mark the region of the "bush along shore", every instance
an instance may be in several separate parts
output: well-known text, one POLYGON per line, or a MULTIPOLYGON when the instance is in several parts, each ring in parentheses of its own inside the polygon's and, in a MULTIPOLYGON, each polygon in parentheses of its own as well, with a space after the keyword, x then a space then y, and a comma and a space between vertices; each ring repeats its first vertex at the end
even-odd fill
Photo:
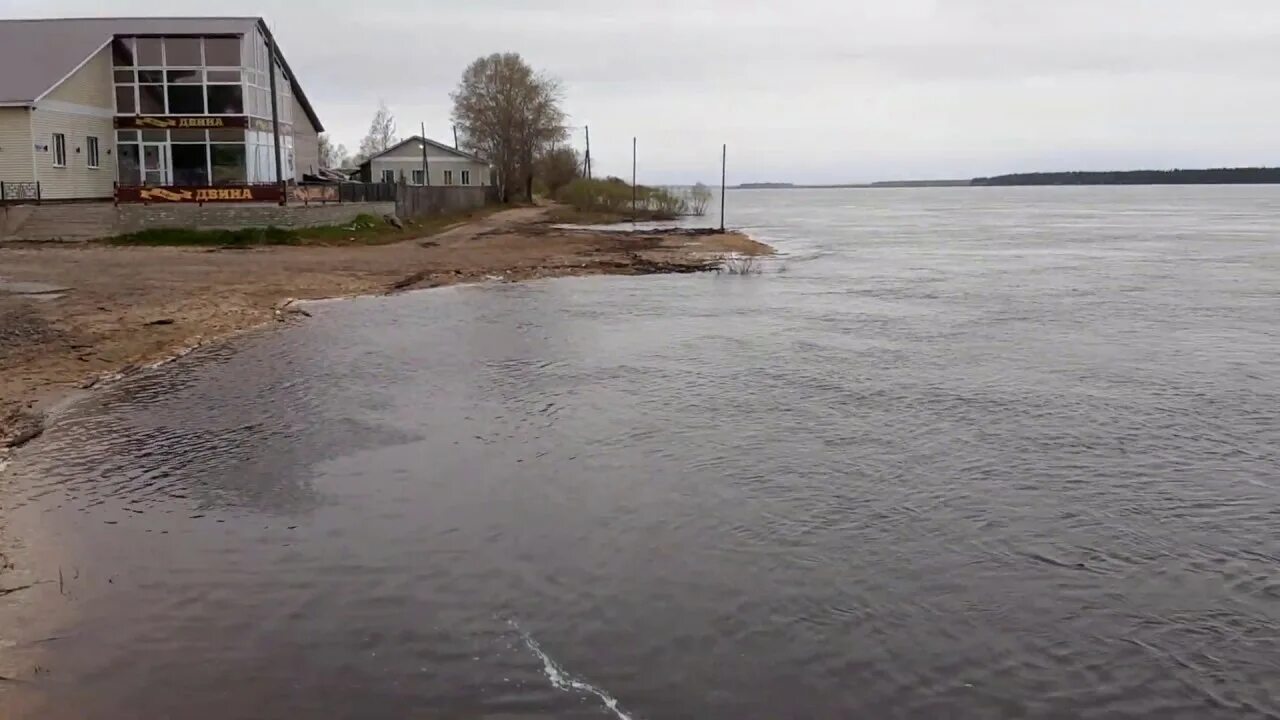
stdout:
POLYGON ((615 176, 601 180, 577 178, 555 191, 555 199, 564 207, 556 218, 563 222, 577 222, 587 224, 603 224, 628 221, 669 221, 685 216, 701 216, 705 214, 712 196, 710 189, 701 184, 686 188, 665 188, 639 185, 634 187, 615 176))
POLYGON ((338 228, 264 229, 238 232, 159 230, 80 245, 20 245, 0 247, 0 263, 9 282, 55 286, 58 292, 34 298, 0 290, 0 449, 39 435, 43 413, 68 392, 142 369, 198 346, 268 322, 290 320, 303 314, 294 300, 395 292, 469 282, 515 281, 572 275, 674 273, 716 270, 741 272, 725 259, 770 254, 772 249, 743 235, 706 230, 610 231, 559 228, 554 219, 559 206, 510 208, 476 214, 468 223, 452 218, 399 228, 371 216, 338 228))

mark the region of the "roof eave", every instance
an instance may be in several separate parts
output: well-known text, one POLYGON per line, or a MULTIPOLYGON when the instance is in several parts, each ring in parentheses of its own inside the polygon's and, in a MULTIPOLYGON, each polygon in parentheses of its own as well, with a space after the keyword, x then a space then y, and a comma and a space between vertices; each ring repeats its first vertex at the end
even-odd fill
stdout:
POLYGON ((264 19, 259 16, 256 20, 259 28, 269 40, 275 49, 275 53, 284 69, 288 73, 294 96, 301 105, 316 133, 324 132, 324 128, 311 104, 297 79, 296 75, 289 65, 274 38, 264 19))

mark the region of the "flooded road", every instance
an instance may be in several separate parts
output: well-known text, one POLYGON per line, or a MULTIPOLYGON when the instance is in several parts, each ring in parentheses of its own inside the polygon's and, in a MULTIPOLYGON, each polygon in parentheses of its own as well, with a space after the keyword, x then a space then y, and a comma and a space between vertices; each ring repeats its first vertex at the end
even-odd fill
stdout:
POLYGON ((16 569, 0 576, 0 588, 39 583, 0 599, 0 717, 11 718, 752 718, 805 717, 1267 718, 1280 714, 1280 190, 1259 187, 734 191, 729 218, 786 253, 757 277, 698 276, 572 279, 471 287, 317 304, 305 323, 252 334, 87 396, 2 470, 2 526, 16 569))

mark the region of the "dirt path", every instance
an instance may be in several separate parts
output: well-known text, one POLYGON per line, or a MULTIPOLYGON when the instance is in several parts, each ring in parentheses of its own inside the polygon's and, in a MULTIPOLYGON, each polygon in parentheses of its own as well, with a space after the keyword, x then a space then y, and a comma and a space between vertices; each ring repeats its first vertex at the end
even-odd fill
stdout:
POLYGON ((566 275, 627 274, 689 271, 704 266, 708 258, 723 253, 762 254, 770 249, 739 234, 695 235, 652 233, 630 234, 559 230, 546 223, 548 208, 530 207, 502 211, 425 239, 377 247, 265 247, 246 250, 116 247, 97 244, 0 246, 0 449, 38 431, 41 412, 53 400, 100 377, 173 355, 182 349, 282 317, 277 308, 290 299, 308 299, 394 291, 500 277, 509 280, 566 275), (66 287, 62 293, 16 294, 3 288, 31 290, 21 282, 66 287))

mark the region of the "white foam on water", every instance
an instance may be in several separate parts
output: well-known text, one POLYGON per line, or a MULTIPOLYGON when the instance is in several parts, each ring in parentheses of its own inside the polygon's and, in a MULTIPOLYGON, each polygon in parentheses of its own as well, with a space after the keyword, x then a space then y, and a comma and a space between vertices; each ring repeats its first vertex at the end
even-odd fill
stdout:
POLYGON ((619 707, 619 701, 605 691, 585 681, 570 674, 544 652, 536 641, 513 620, 508 620, 511 627, 517 631, 524 643, 543 663, 543 671, 555 688, 566 692, 577 691, 588 693, 597 697, 620 720, 633 720, 633 717, 619 707))

